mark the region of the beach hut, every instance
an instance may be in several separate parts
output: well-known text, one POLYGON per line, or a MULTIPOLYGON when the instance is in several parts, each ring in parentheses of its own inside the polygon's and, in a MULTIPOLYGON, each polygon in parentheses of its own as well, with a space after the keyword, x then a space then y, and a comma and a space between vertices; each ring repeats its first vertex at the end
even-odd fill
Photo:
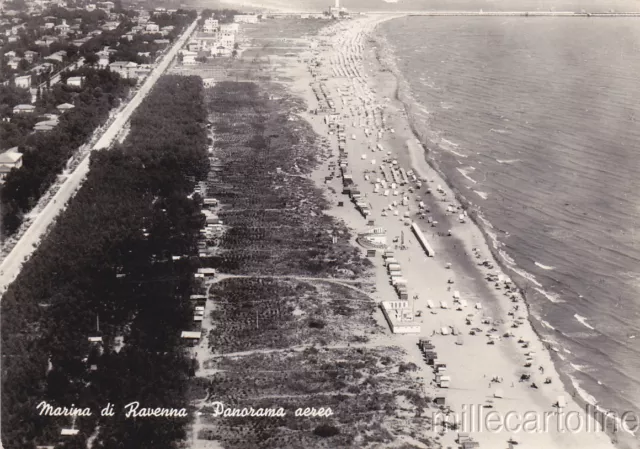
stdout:
POLYGON ((456 341, 456 345, 460 345, 460 346, 464 344, 463 338, 462 335, 458 335, 456 341))
POLYGON ((442 327, 441 330, 441 335, 445 336, 450 334, 450 329, 447 327, 442 327))
POLYGON ((451 380, 452 379, 448 376, 441 376, 438 384, 440 388, 449 388, 451 380))
POLYGON ((463 299, 461 300, 460 301, 460 307, 462 308, 466 308, 467 306, 467 301, 463 299))
POLYGON ((501 389, 496 389, 493 395, 494 398, 503 398, 503 390, 501 389))
POLYGON ((435 397, 433 401, 436 405, 444 406, 446 402, 446 398, 443 396, 438 396, 440 397, 435 397))
POLYGON ((557 403, 556 401, 556 406, 560 409, 565 408, 567 404, 564 396, 558 396, 557 403))
POLYGON ((440 307, 443 309, 448 309, 448 305, 446 301, 440 301, 440 307))
POLYGON ((460 295, 459 291, 454 291, 453 296, 454 300, 458 300, 460 299, 460 295))
POLYGON ((435 307, 432 301, 431 300, 427 300, 426 303, 427 303, 427 307, 431 309, 434 309, 435 307))
POLYGON ((482 308, 482 304, 478 302, 479 303, 476 303, 475 307, 477 310, 481 310, 482 308))

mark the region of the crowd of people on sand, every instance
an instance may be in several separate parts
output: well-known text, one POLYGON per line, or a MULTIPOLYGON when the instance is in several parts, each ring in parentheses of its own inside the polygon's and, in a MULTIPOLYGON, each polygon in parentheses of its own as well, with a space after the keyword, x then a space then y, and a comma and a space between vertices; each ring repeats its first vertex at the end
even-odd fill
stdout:
MULTIPOLYGON (((316 58, 309 59, 309 69, 314 77, 314 92, 319 102, 315 114, 325 114, 329 117, 327 133, 338 137, 338 144, 341 149, 347 147, 350 133, 351 141, 364 138, 367 142, 366 147, 372 154, 361 154, 361 161, 369 160, 372 167, 364 170, 363 181, 372 186, 373 194, 389 198, 389 205, 379 213, 381 217, 396 216, 403 225, 411 225, 413 217, 425 221, 427 226, 433 228, 432 236, 452 236, 452 230, 437 232, 439 223, 430 216, 430 208, 426 205, 421 195, 433 195, 440 204, 447 204, 445 213, 461 223, 468 221, 467 213, 440 184, 432 191, 430 186, 433 181, 418 175, 413 169, 402 167, 393 150, 385 148, 382 143, 385 134, 396 132, 388 124, 389 120, 385 114, 385 105, 378 102, 376 96, 367 83, 367 76, 362 66, 365 36, 369 30, 336 32, 328 29, 320 39, 320 46, 329 46, 336 49, 329 61, 321 61, 316 58), (328 85, 324 83, 330 78, 342 81, 335 88, 335 96, 331 93, 328 85), (345 131, 350 124, 351 133, 345 131), (325 38, 332 35, 333 40, 325 38)), ((515 338, 514 331, 526 321, 526 316, 518 314, 522 297, 521 292, 508 277, 496 271, 490 259, 484 259, 479 250, 473 247, 473 256, 479 260, 478 264, 486 269, 486 280, 508 297, 514 304, 508 315, 511 319, 510 324, 483 315, 482 303, 475 304, 476 313, 466 315, 463 320, 467 326, 473 326, 472 320, 477 317, 489 329, 485 331, 476 326, 470 332, 471 336, 485 333, 489 338, 488 344, 494 344, 504 338, 515 338)), ((453 297, 455 309, 459 311, 467 307, 467 301, 461 298, 459 292, 455 291, 453 297)), ((534 351, 526 351, 524 368, 533 367, 535 355, 534 351)), ((524 351, 528 349, 530 342, 520 339, 518 341, 524 351)), ((520 381, 531 379, 530 373, 521 376, 520 381)), ((447 309, 446 302, 442 301, 440 309, 447 309)), ((552 379, 546 378, 543 383, 550 383, 552 379)), ((446 283, 453 284, 453 279, 449 278, 446 283)), ((545 373, 542 365, 538 372, 545 373)), ((329 169, 336 171, 333 163, 329 169)), ((530 386, 538 388, 534 381, 530 386)), ((432 309, 433 314, 441 312, 432 309)), ((398 243, 398 238, 394 238, 394 243, 398 243)), ((447 268, 452 269, 451 264, 447 264, 447 268)))

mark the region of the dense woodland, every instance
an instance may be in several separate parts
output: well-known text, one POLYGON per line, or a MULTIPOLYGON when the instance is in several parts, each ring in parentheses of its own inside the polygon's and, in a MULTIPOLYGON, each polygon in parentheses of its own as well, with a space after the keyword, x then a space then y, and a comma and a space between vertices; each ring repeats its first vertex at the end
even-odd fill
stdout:
POLYGON ((122 147, 93 154, 88 179, 4 296, 1 307, 2 365, 2 444, 5 449, 32 448, 40 444, 54 444, 56 448, 84 448, 97 423, 100 429, 91 447, 98 449, 152 449, 175 448, 185 435, 186 419, 166 418, 125 419, 121 411, 124 404, 137 400, 145 407, 186 407, 186 387, 190 363, 185 357, 179 333, 189 325, 192 314, 188 300, 192 285, 198 234, 203 222, 199 204, 187 197, 197 181, 203 179, 208 169, 201 78, 193 77, 164 76, 133 116, 130 134, 122 147), (36 406, 43 399, 56 406, 92 406, 93 416, 77 418, 75 425, 81 431, 77 437, 60 437, 61 427, 70 427, 72 419, 38 416, 36 406), (98 409, 110 402, 114 405, 115 417, 100 418, 98 409), (88 336, 103 336, 104 348, 90 344, 88 336), (117 353, 113 344, 116 336, 124 336, 124 347, 117 353), (174 261, 172 255, 188 256, 174 261))
POLYGON ((33 117, 14 117, 11 122, 0 122, 0 150, 18 145, 23 155, 23 166, 19 169, 14 169, 8 174, 0 194, 1 221, 3 226, 2 232, 6 235, 13 233, 21 224, 23 215, 33 207, 42 195, 53 183, 77 148, 86 142, 95 129, 106 122, 110 110, 118 105, 127 95, 134 82, 122 78, 115 72, 84 67, 80 69, 65 73, 60 83, 39 93, 36 103, 36 112, 33 117), (56 112, 56 106, 63 103, 75 104, 75 108, 62 115, 57 126, 51 131, 32 133, 33 126, 37 121, 48 120, 42 114, 56 112), (69 76, 85 76, 85 82, 82 88, 68 86, 64 83, 69 76))

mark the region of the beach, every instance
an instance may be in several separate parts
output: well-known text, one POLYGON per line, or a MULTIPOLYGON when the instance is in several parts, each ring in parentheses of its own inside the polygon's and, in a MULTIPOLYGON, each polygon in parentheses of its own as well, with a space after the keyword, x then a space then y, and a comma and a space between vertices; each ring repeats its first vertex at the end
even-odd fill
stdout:
MULTIPOLYGON (((466 214, 447 184, 426 162, 424 149, 412 133, 402 104, 396 98, 396 81, 392 72, 380 70, 374 52, 365 48, 368 33, 388 17, 360 18, 339 23, 320 33, 315 61, 321 62, 314 80, 306 62, 290 68, 295 90, 304 96, 310 110, 315 110, 318 103, 312 87, 321 85, 332 99, 348 138, 345 145, 349 169, 372 213, 365 219, 343 192, 340 176, 324 181, 334 170, 327 163, 338 163, 338 142, 336 134, 329 134, 324 114, 306 113, 305 117, 319 135, 327 137, 332 144, 333 156, 314 175, 318 185, 326 189, 332 207, 329 213, 345 221, 355 234, 365 231, 369 220, 385 230, 392 248, 392 239, 402 238, 407 249, 394 251, 406 282, 413 310, 423 312, 415 320, 421 327, 420 334, 389 335, 389 339, 406 351, 408 359, 421 368, 416 375, 422 378, 426 394, 431 397, 443 395, 458 424, 455 431, 446 432, 440 440, 444 447, 454 446, 459 432, 468 432, 483 447, 506 447, 510 439, 521 447, 544 448, 613 447, 610 438, 593 422, 565 388, 553 364, 549 350, 530 326, 526 302, 500 269, 481 231, 466 214), (375 193, 375 178, 381 178, 381 165, 390 172, 392 166, 383 159, 397 160, 396 167, 413 172, 422 185, 412 181, 396 190, 405 191, 397 196, 383 196, 384 188, 375 193), (451 379, 450 389, 436 388, 432 368, 425 363, 417 343, 420 338, 431 340, 451 379), (507 419, 508 430, 494 431, 468 423, 463 411, 474 409, 507 419), (428 257, 403 218, 406 212, 417 223, 435 252, 435 257, 428 257), (388 208, 393 201, 400 201, 404 195, 408 198, 408 205, 388 208), (429 211, 423 219, 418 218, 420 200, 429 211), (460 337, 442 334, 442 328, 458 330, 460 337), (524 421, 536 423, 521 428, 524 421), (436 306, 429 309, 427 300, 436 306)), ((398 300, 379 251, 374 259, 376 288, 375 297, 379 302, 398 300)))

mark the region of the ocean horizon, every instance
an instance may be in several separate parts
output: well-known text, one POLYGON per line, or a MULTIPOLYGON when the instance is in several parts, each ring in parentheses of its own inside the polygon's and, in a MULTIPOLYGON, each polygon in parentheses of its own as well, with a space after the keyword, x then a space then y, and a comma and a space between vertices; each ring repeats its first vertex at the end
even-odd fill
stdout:
POLYGON ((482 227, 497 247, 503 264, 525 280, 526 293, 536 331, 555 349, 560 368, 584 400, 618 412, 639 412, 640 396, 640 201, 638 197, 640 165, 636 143, 640 141, 640 92, 633 75, 640 69, 640 31, 636 19, 624 18, 592 21, 588 19, 499 17, 487 18, 452 17, 444 18, 406 17, 384 23, 376 34, 392 57, 400 79, 399 96, 405 103, 415 131, 429 151, 429 157, 458 192, 479 212, 482 227))

